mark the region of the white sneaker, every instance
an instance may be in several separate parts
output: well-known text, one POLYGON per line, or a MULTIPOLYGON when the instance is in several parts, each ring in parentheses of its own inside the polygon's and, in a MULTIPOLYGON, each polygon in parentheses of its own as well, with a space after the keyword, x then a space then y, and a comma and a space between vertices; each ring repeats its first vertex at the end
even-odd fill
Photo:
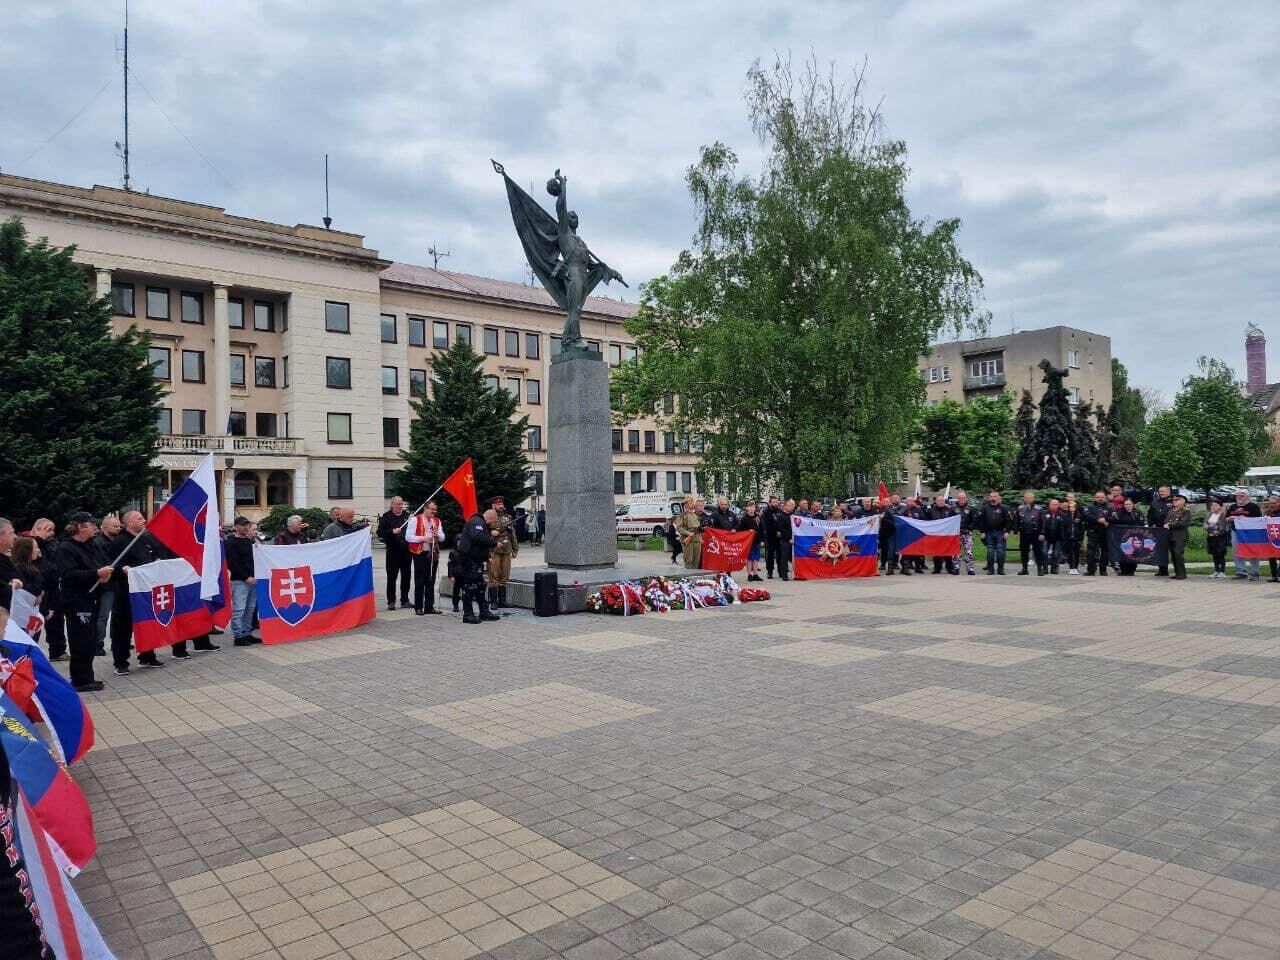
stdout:
POLYGON ((1075 576, 1079 576, 1079 570, 1075 568, 1071 568, 1069 571, 1069 575, 1075 576))

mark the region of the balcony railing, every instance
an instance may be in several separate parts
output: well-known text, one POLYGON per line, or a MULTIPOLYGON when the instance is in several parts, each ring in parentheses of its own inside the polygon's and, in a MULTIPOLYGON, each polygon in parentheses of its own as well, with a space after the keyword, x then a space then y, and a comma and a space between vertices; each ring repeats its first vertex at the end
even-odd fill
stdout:
POLYGON ((1004 373, 997 373, 977 376, 965 376, 963 385, 965 390, 988 388, 989 387, 1003 387, 1006 383, 1006 377, 1004 373))
POLYGON ((190 435, 177 435, 167 434, 160 437, 160 449, 166 452, 194 453, 225 452, 252 453, 274 455, 293 455, 299 452, 297 438, 255 438, 228 436, 190 435))

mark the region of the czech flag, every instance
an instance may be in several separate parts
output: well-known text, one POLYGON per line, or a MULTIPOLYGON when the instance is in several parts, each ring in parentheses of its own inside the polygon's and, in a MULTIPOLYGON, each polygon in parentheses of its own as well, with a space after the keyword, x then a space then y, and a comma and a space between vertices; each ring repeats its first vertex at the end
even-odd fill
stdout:
POLYGON ((877 554, 878 544, 879 514, 853 520, 823 521, 793 515, 794 576, 799 580, 824 579, 876 576, 878 567, 877 554))
MULTIPOLYGON (((229 620, 230 607, 225 601, 226 593, 207 602, 200 597, 201 579, 185 559, 168 559, 133 567, 127 572, 135 647, 139 654, 207 634, 216 626, 225 627, 229 620)), ((225 585, 225 569, 219 583, 220 591, 225 585)))
POLYGON ((0 692, 0 747, 10 768, 11 775, 28 800, 33 817, 49 836, 54 860, 59 868, 73 875, 88 863, 96 849, 90 808, 82 791, 45 743, 41 740, 10 698, 0 692))
POLYGON ((1234 518, 1233 522, 1236 538, 1234 549, 1234 557, 1242 559, 1265 559, 1280 558, 1280 518, 1272 517, 1251 518, 1242 516, 1234 518))
POLYGON ((20 787, 16 792, 15 814, 16 844, 20 853, 42 933, 52 952, 52 956, 69 960, 114 960, 114 956, 106 945, 97 927, 83 906, 63 871, 59 867, 54 843, 33 812, 31 803, 20 787))
POLYGON ((961 546, 960 533, 961 517, 958 515, 937 520, 919 520, 899 515, 895 519, 895 536, 897 553, 901 556, 955 557, 960 554, 961 546))
POLYGON ((344 631, 374 619, 376 613, 370 536, 365 529, 344 536, 314 543, 293 545, 260 545, 254 548, 254 572, 262 639, 265 644, 281 643, 313 636, 344 631))
POLYGON ((28 662, 36 686, 30 697, 33 711, 27 711, 32 720, 46 723, 55 737, 54 746, 65 763, 73 763, 90 750, 94 742, 94 727, 90 714, 73 686, 52 666, 42 649, 11 619, 0 642, 0 651, 18 667, 24 659, 28 662))
POLYGON ((188 562, 200 578, 199 596, 205 600, 218 596, 221 576, 221 544, 218 503, 212 454, 209 454, 157 512, 148 525, 149 531, 175 555, 188 562))

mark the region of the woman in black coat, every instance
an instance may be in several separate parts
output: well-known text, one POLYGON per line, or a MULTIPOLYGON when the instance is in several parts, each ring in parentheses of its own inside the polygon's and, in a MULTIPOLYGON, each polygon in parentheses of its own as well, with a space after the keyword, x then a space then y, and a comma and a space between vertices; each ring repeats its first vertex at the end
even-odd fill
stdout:
POLYGON ((759 574, 761 548, 764 541, 764 528, 762 518, 757 512, 757 503, 749 500, 738 519, 737 526, 738 531, 752 531, 754 535, 749 551, 747 567, 748 573, 747 581, 761 581, 759 574))

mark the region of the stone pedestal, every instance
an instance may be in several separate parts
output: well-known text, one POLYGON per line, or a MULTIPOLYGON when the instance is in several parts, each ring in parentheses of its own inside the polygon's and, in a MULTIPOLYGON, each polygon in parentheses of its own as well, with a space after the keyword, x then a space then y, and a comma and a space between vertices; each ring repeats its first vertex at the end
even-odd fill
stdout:
POLYGON ((545 560, 552 569, 583 570, 613 567, 617 558, 608 368, 598 352, 577 349, 560 353, 551 361, 548 402, 548 451, 546 491, 547 529, 545 537, 545 560))

